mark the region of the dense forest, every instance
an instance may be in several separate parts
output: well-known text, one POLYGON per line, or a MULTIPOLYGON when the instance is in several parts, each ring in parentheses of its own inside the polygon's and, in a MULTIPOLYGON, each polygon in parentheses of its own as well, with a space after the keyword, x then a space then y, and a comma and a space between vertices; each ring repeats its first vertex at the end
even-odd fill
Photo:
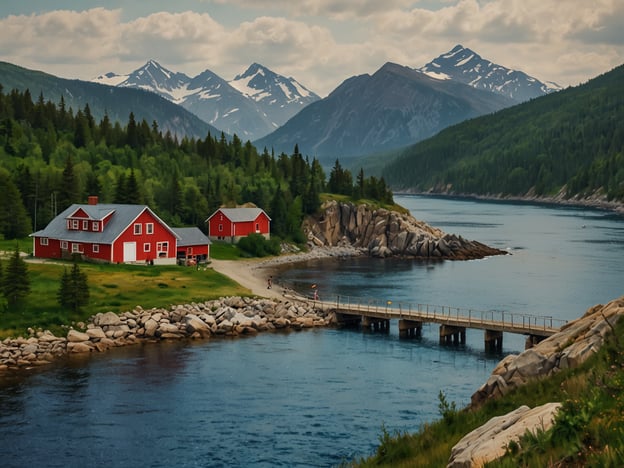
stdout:
POLYGON ((354 184, 351 173, 336 162, 328 181, 319 161, 302 156, 296 144, 292 155, 274 155, 266 149, 261 153, 249 142, 243 143, 235 134, 230 138, 208 134, 204 139, 182 138, 160 130, 156 122, 137 121, 131 112, 125 126, 110 120, 106 115, 97 123, 87 105, 75 112, 61 100, 58 104, 45 100, 42 94, 34 101, 28 90, 6 92, 0 86, 0 189, 4 195, 0 199, 0 236, 9 239, 22 237, 42 228, 56 215, 72 203, 85 203, 89 195, 98 195, 100 202, 147 204, 171 226, 196 226, 205 231, 205 221, 217 207, 252 203, 264 209, 272 219, 272 233, 280 237, 302 242, 300 228, 303 215, 316 212, 320 205, 320 194, 329 189, 333 192, 392 203, 392 196, 383 179, 365 178, 361 171, 354 184))
POLYGON ((463 194, 523 196, 529 194, 548 197, 564 189, 567 197, 604 194, 611 200, 624 200, 624 89, 624 65, 613 70, 577 87, 567 89, 493 114, 468 121, 446 129, 434 137, 405 149, 383 171, 384 178, 393 189, 463 194))

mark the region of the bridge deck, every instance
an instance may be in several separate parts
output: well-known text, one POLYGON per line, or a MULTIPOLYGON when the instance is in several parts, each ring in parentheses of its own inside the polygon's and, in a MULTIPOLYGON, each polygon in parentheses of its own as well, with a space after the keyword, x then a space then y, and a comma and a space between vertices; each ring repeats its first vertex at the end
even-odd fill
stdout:
POLYGON ((335 310, 338 314, 360 316, 379 319, 393 319, 408 320, 416 322, 435 323, 447 326, 488 330, 543 337, 550 336, 559 331, 566 321, 547 316, 513 313, 499 310, 485 311, 470 309, 463 309, 455 307, 424 304, 413 305, 400 303, 394 304, 390 301, 383 303, 373 300, 364 300, 352 297, 339 296, 333 301, 313 301, 320 307, 326 310, 335 310))

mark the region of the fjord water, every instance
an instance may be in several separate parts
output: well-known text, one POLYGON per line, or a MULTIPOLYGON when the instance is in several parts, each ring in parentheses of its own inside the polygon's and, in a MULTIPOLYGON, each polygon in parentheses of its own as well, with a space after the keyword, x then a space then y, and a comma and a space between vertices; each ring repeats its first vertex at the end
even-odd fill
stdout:
MULTIPOLYGON (((3 466, 201 466, 330 466, 374 452, 382 431, 416 431, 422 423, 438 418, 438 392, 462 407, 503 356, 484 353, 482 332, 468 331, 466 346, 442 347, 437 342, 437 326, 425 326, 421 340, 399 340, 395 322, 387 335, 353 330, 314 330, 286 333, 268 333, 245 339, 153 344, 69 359, 50 368, 0 382, 0 448, 3 466)), ((396 196, 396 201, 409 209, 415 217, 444 230, 506 250, 511 254, 466 262, 423 262, 367 259, 321 260, 282 269, 277 279, 304 292, 315 282, 322 298, 337 294, 405 303, 437 304, 482 310, 504 310, 511 313, 545 315, 570 321, 594 304, 605 303, 624 294, 624 218, 597 210, 405 196, 396 196)), ((525 339, 505 334, 503 354, 522 351, 525 339)))

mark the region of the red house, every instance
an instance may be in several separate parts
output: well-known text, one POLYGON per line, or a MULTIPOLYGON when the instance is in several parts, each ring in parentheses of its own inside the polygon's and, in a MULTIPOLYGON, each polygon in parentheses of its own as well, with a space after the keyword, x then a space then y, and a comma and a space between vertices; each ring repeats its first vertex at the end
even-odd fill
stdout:
POLYGON ((33 238, 33 252, 35 257, 46 258, 69 258, 73 254, 79 254, 85 258, 114 263, 141 263, 152 262, 156 264, 175 264, 179 236, 146 205, 106 204, 98 204, 98 197, 89 197, 89 204, 73 204, 53 219, 44 229, 31 234, 33 238))
POLYGON ((270 236, 270 218, 261 208, 218 208, 206 221, 208 224, 208 235, 211 240, 228 240, 233 243, 237 242, 241 238, 253 233, 257 233, 262 235, 269 240, 270 236))

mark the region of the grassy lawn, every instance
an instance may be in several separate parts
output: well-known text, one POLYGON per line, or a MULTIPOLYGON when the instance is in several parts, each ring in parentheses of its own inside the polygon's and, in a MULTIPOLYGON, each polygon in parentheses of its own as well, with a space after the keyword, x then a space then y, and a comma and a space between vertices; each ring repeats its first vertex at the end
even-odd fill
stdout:
POLYGON ((90 295, 90 301, 83 313, 75 314, 61 308, 57 301, 57 292, 60 286, 60 279, 65 268, 71 268, 71 262, 52 261, 36 262, 27 259, 31 290, 27 298, 20 304, 11 309, 0 312, 0 339, 10 336, 25 335, 28 327, 39 327, 56 331, 60 330, 61 326, 84 320, 97 313, 111 311, 118 313, 131 310, 138 305, 146 309, 214 299, 219 297, 235 295, 249 295, 250 291, 242 287, 230 279, 208 268, 197 269, 193 267, 173 266, 120 265, 80 263, 79 268, 87 275, 90 295))

